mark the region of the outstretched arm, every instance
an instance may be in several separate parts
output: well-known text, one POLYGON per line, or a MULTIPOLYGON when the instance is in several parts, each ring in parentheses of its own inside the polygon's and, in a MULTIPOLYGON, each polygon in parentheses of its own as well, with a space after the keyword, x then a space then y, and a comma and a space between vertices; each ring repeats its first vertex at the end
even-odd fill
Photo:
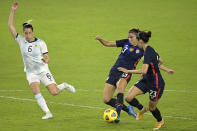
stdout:
POLYGON ((118 70, 124 72, 124 73, 137 74, 146 74, 148 70, 149 65, 147 64, 143 64, 142 69, 136 70, 128 70, 124 68, 120 67, 118 67, 118 70))
POLYGON ((101 44, 102 43, 104 46, 111 47, 116 47, 116 42, 115 41, 111 42, 107 41, 103 39, 99 36, 97 36, 96 35, 95 40, 99 40, 101 44))
POLYGON ((170 74, 174 74, 174 70, 168 68, 163 65, 163 61, 160 57, 159 59, 159 68, 169 73, 170 74))
POLYGON ((8 22, 8 26, 11 32, 13 37, 16 38, 17 32, 14 26, 14 15, 15 11, 18 7, 18 3, 16 2, 12 5, 10 14, 8 22))
MULTIPOLYGON (((143 65, 142 69, 136 70, 128 70, 124 68, 120 67, 118 67, 118 70, 123 72, 133 74, 131 73, 136 74, 146 74, 149 66, 148 64, 143 64, 143 65)), ((168 68, 163 65, 163 61, 160 57, 159 59, 159 68, 169 73, 170 74, 174 74, 174 70, 168 68)))

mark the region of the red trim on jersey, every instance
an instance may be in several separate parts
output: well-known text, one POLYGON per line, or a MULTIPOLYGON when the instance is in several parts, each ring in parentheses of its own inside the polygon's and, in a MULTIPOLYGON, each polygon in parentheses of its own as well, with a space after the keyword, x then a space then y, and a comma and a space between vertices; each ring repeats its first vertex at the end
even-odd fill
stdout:
POLYGON ((154 77, 155 75, 156 85, 157 90, 158 88, 158 75, 159 74, 155 73, 155 69, 153 63, 152 62, 150 63, 153 73, 154 77))
POLYGON ((160 91, 160 87, 157 92, 157 95, 155 101, 159 100, 158 99, 158 98, 160 91))
POLYGON ((154 75, 155 75, 155 70, 154 66, 152 62, 150 62, 151 67, 154 75))
POLYGON ((158 74, 156 72, 156 87, 158 90, 158 74))
POLYGON ((136 67, 141 58, 139 58, 135 63, 133 69, 133 71, 136 67))
MULTIPOLYGON (((139 58, 135 63, 133 67, 133 71, 135 69, 137 65, 141 58, 139 58)), ((128 80, 131 76, 131 74, 127 74, 129 75, 125 78, 123 79, 128 80)))

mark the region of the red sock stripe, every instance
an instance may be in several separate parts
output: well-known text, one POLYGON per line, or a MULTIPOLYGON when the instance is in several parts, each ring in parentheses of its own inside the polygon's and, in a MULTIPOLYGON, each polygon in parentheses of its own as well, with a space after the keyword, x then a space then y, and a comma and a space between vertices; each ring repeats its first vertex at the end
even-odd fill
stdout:
POLYGON ((114 105, 117 106, 121 106, 122 108, 123 104, 119 103, 118 103, 114 105))

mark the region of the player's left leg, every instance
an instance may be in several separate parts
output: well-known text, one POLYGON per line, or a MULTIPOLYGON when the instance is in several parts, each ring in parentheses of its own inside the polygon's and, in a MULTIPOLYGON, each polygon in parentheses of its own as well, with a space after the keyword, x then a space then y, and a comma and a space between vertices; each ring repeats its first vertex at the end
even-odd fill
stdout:
POLYGON ((152 129, 155 130, 156 130, 161 128, 164 124, 164 120, 162 118, 161 114, 159 110, 156 106, 158 102, 159 101, 154 101, 150 100, 149 103, 149 109, 152 114, 157 121, 156 126, 155 124, 155 128, 152 129))
POLYGON ((76 91, 75 88, 71 85, 70 85, 65 82, 59 85, 57 85, 51 73, 49 72, 51 71, 46 71, 48 72, 43 72, 41 75, 41 81, 47 88, 52 95, 56 95, 60 93, 61 91, 65 89, 73 93, 77 92, 76 91))
POLYGON ((119 116, 120 118, 120 113, 123 107, 123 100, 124 94, 123 94, 125 89, 127 85, 127 81, 123 78, 119 78, 121 79, 117 82, 117 97, 116 104, 115 105, 118 116, 117 120, 114 121, 118 123, 120 120, 119 116))
POLYGON ((149 109, 150 111, 157 121, 157 124, 156 122, 155 128, 152 128, 155 130, 160 129, 164 124, 164 120, 162 118, 161 114, 159 110, 156 106, 158 102, 158 101, 161 97, 163 93, 164 87, 164 83, 163 85, 161 84, 160 84, 161 86, 158 87, 152 86, 151 90, 150 88, 149 97, 150 101, 149 102, 149 109))
POLYGON ((71 91, 69 92, 75 93, 76 92, 75 88, 71 85, 68 84, 64 82, 64 83, 57 85, 53 83, 46 86, 49 91, 52 95, 56 95, 60 93, 61 91, 65 89, 66 90, 71 91))
POLYGON ((139 100, 135 98, 135 97, 144 93, 144 92, 137 87, 136 86, 132 86, 134 87, 131 87, 126 96, 125 99, 129 104, 139 109, 140 111, 138 115, 136 115, 136 120, 140 120, 141 119, 143 114, 147 108, 146 108, 138 101, 139 100))

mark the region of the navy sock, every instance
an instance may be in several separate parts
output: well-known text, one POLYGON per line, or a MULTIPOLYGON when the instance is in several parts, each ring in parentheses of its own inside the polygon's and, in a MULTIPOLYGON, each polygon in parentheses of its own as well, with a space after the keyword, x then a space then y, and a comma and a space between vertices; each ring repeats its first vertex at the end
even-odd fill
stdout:
POLYGON ((152 115, 156 118, 158 122, 162 121, 161 113, 160 112, 158 108, 157 108, 153 111, 151 111, 152 115))
MULTIPOLYGON (((117 107, 115 106, 117 99, 113 98, 108 102, 106 104, 111 106, 113 107, 117 107)), ((128 113, 129 110, 128 110, 127 106, 123 104, 122 110, 123 110, 128 113)))
POLYGON ((116 101, 118 101, 114 98, 113 98, 108 102, 106 104, 111 106, 114 107, 115 107, 116 101))
POLYGON ((128 103, 133 106, 139 108, 137 109, 141 110, 143 109, 143 105, 139 103, 139 101, 135 98, 133 99, 129 102, 128 103))
POLYGON ((122 110, 128 113, 129 111, 126 105, 123 104, 122 110))
POLYGON ((119 116, 120 116, 120 113, 123 107, 123 93, 118 93, 117 96, 116 106, 115 104, 116 108, 116 110, 119 116))

